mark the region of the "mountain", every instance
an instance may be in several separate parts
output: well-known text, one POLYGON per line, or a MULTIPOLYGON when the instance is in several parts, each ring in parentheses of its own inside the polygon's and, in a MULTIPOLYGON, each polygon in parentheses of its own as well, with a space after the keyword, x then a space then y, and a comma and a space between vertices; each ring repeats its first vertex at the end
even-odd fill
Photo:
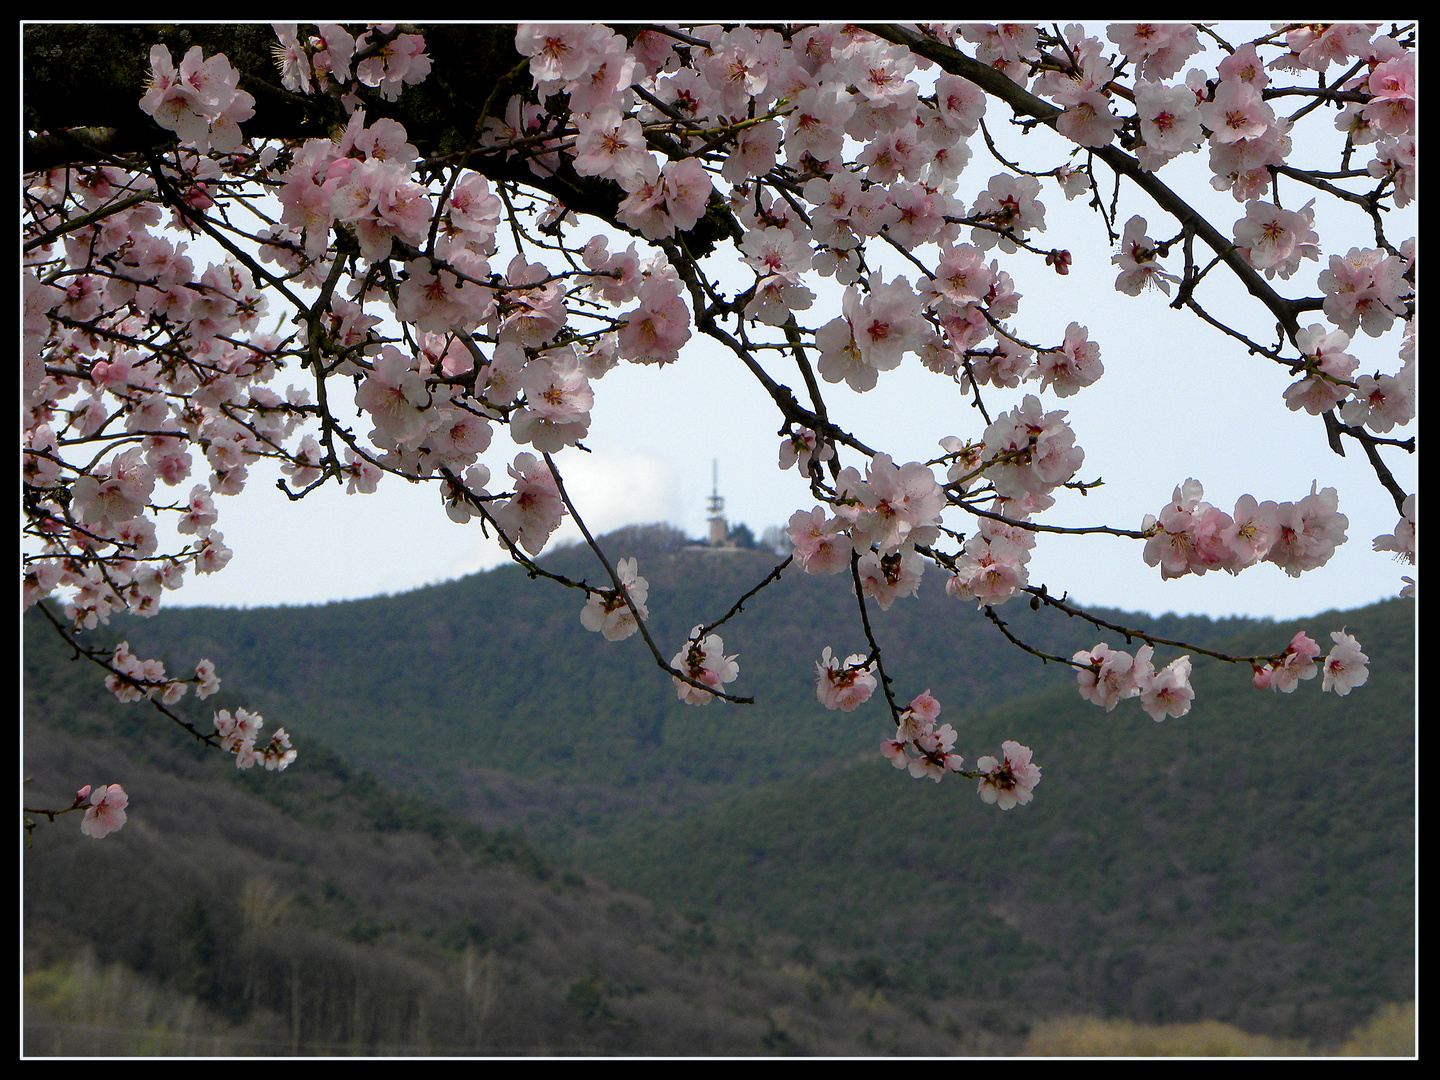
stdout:
POLYGON ((1020 1043, 992 1037, 975 1023, 973 1001, 929 1002, 929 1012, 873 1003, 846 975, 845 961, 823 943, 729 929, 704 913, 680 914, 543 857, 520 837, 467 825, 440 808, 400 796, 312 740, 303 759, 282 773, 240 772, 224 754, 199 748, 142 703, 122 705, 73 665, 57 637, 34 625, 25 645, 25 806, 63 808, 79 782, 123 782, 132 796, 125 827, 99 841, 81 835, 74 814, 48 822, 38 815, 23 860, 25 1055, 583 1055, 934 1054, 1014 1052, 1020 1043))
MULTIPOLYGON (((938 579, 872 620, 899 698, 931 688, 969 763, 1011 737, 1031 747, 1045 774, 1032 804, 1007 812, 982 804, 967 780, 917 781, 885 764, 877 747, 889 735, 878 700, 852 714, 826 712, 814 698, 814 663, 824 642, 843 655, 865 648, 845 581, 785 571, 719 630, 742 667, 732 691, 756 696, 755 706, 682 706, 639 638, 611 644, 579 626, 580 593, 508 568, 396 596, 307 608, 179 609, 105 628, 177 673, 208 655, 226 680, 216 700, 181 703, 198 719, 242 703, 291 732, 302 756, 286 773, 232 778, 267 807, 262 839, 249 839, 256 808, 226 804, 204 867, 249 859, 267 843, 288 853, 259 877, 284 880, 308 918, 304 941, 335 934, 347 949, 424 940, 453 981, 465 922, 405 917, 413 893, 470 896, 493 868, 540 891, 491 901, 498 910, 529 911, 568 879, 606 900, 566 910, 564 932, 629 942, 607 911, 638 908, 673 937, 626 947, 670 955, 712 938, 720 954, 690 958, 702 969, 765 982, 736 1039, 709 1026, 711 1044, 855 1053, 1016 1051, 1036 1025, 1077 1014, 1154 1024, 1225 1020, 1248 1031, 1326 1045, 1379 1009, 1414 997, 1415 609, 1404 600, 1287 623, 1094 612, 1107 620, 1237 656, 1271 652, 1304 628, 1328 647, 1322 631, 1345 625, 1371 657, 1369 682, 1343 699, 1304 682, 1293 695, 1254 691, 1245 670, 1195 657, 1195 709, 1157 725, 1131 701, 1109 713, 1078 698, 1072 669, 1042 663, 1004 641, 983 614, 946 597, 938 579), (429 864, 466 868, 445 886, 429 864), (305 835, 303 856, 273 838, 305 835), (294 875, 335 855, 321 877, 294 875)), ((98 681, 56 652, 40 667, 26 618, 26 716, 61 716, 94 762, 77 770, 79 748, 66 749, 50 772, 62 784, 101 780, 115 739, 146 739, 138 766, 175 771, 155 756, 181 748, 200 775, 177 807, 166 845, 184 850, 185 829, 215 816, 216 753, 185 750, 186 734, 135 705, 80 700, 98 681)), ((656 643, 669 658, 695 621, 717 618, 779 562, 763 550, 694 551, 673 531, 641 529, 603 543, 641 561, 656 643)), ((1011 634, 1055 656, 1118 638, 1077 619, 1013 604, 997 609, 1011 634)), ((624 987, 662 985, 609 967, 574 993, 598 1016, 659 1015, 624 987)), ((596 954, 540 921, 526 924, 582 967, 531 979, 566 997, 596 954)), ((116 877, 83 877, 103 845, 77 837, 63 896, 103 892, 116 877)), ((542 560, 548 572, 605 580, 587 549, 571 547, 542 560)), ((58 941, 104 940, 106 915, 78 931, 44 930, 58 941)), ((672 1021, 690 1039, 712 1013, 697 1006, 672 1021)), ((26 768, 49 737, 27 727, 26 768)), ((504 925, 490 924, 484 942, 509 941, 504 925)), ((27 856, 27 944, 31 933, 31 862, 27 856)), ((252 876, 226 878, 232 899, 252 876)))
MULTIPOLYGON (((203 656, 214 660, 225 684, 243 692, 248 705, 300 741, 318 737, 354 763, 415 796, 462 807, 466 818, 556 844, 608 826, 615 813, 699 805, 739 787, 794 777, 869 750, 890 735, 876 704, 851 714, 827 711, 815 700, 815 666, 825 643, 841 656, 868 651, 847 576, 815 577, 790 567, 717 631, 741 667, 730 692, 755 697, 755 705, 683 705, 639 635, 613 644, 580 626, 583 595, 510 566, 397 595, 307 607, 165 610, 153 618, 117 620, 114 627, 137 655, 162 657, 171 671, 188 670, 203 656)), ((1072 669, 1045 664, 1009 645, 974 605, 952 600, 934 571, 917 596, 869 613, 896 695, 906 701, 928 687, 951 711, 962 714, 1073 681, 1072 669)), ((773 571, 780 558, 761 550, 691 547, 679 532, 650 526, 602 538, 605 550, 635 556, 649 587, 650 633, 666 661, 680 649, 694 624, 717 619, 773 571)), ((1105 636, 1081 620, 1015 603, 998 609, 1012 633, 1043 652, 1068 657, 1105 636)), ((1098 613, 1202 646, 1236 632, 1242 621, 1098 613)), ((603 569, 585 546, 561 549, 540 561, 551 574, 609 584, 603 569)))
MULTIPOLYGON (((1307 684, 1288 696, 1225 683, 1212 662, 1196 663, 1195 681, 1208 686, 1190 714, 1157 724, 1132 704, 1107 714, 1066 686, 963 719, 961 738, 988 747, 1011 735, 1032 748, 1044 774, 1031 804, 1004 813, 976 798, 973 782, 935 784, 897 772, 876 752, 801 780, 735 793, 710 806, 660 818, 630 818, 622 831, 578 845, 572 861, 611 882, 685 910, 724 910, 740 924, 805 934, 854 951, 854 961, 878 990, 924 986, 938 997, 970 992, 998 1003, 986 1026, 1004 1031, 1004 1017, 1094 1014, 1151 1024, 1219 1020, 1274 1036, 1315 1039, 1357 1024, 1381 1001, 1407 1001, 1415 980, 1415 759, 1411 610, 1400 600, 1345 613, 1343 620, 1371 656, 1370 681, 1344 699, 1307 684)), ((1252 652, 1263 637, 1254 631, 1231 642, 1234 653, 1252 652)))

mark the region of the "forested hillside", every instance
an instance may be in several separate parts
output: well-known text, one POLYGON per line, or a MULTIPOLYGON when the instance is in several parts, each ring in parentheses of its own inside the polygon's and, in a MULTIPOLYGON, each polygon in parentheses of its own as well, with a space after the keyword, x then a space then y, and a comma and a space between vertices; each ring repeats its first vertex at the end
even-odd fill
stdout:
MULTIPOLYGON (((1032 747, 1044 774, 1033 803, 1005 813, 979 801, 971 781, 918 782, 884 762, 880 709, 827 713, 814 698, 814 627, 848 626, 843 581, 803 577, 757 595, 723 631, 756 706, 683 708, 637 639, 611 644, 580 627, 578 591, 539 587, 508 568, 398 596, 311 608, 173 611, 91 635, 166 656, 172 671, 209 655, 226 675, 222 692, 185 715, 245 704, 291 732, 302 755, 285 773, 242 773, 143 704, 120 705, 32 612, 25 619, 26 805, 65 803, 78 783, 123 781, 132 796, 130 824, 101 843, 79 835, 72 818, 39 826, 24 865, 28 1000, 60 1041, 83 986, 143 980, 125 1000, 168 1002, 193 1052, 343 1052, 940 1053, 1016 1052, 1069 1016, 1146 1025, 1225 1023, 1293 1050, 1335 1047, 1352 1028, 1413 997, 1415 968, 1414 607, 1398 600, 1318 619, 1308 628, 1344 624, 1371 656, 1369 682, 1344 699, 1304 682, 1293 695, 1254 691, 1245 670, 1197 659, 1193 712, 1157 725, 1131 701, 1109 713, 1078 698, 1070 671, 1037 665, 932 582, 914 602, 877 615, 877 632, 899 683, 926 677, 970 762, 1012 737, 1032 747)), ((767 575, 777 560, 763 551, 689 551, 678 533, 637 531, 657 639, 683 638, 676 616, 767 575)), ((1127 617, 1157 632, 1241 655, 1274 649, 1304 624, 1127 617)), ((1012 633, 1063 656, 1098 638, 1077 620, 1004 608, 1012 633)), ((572 548, 546 564, 576 578, 595 573, 572 548)), ((836 651, 860 648, 837 628, 836 651)))
POLYGON ((72 667, 53 635, 36 626, 26 640, 25 804, 67 806, 78 777, 123 781, 133 795, 125 828, 99 842, 81 835, 72 814, 49 824, 41 817, 24 856, 25 1054, 264 1054, 935 1054, 1008 1052, 1021 1042, 992 1036, 976 1021, 977 1002, 926 1000, 926 1010, 869 1003, 842 957, 822 942, 731 929, 715 912, 679 913, 542 857, 521 838, 465 825, 445 809, 405 799, 312 741, 303 762, 282 773, 238 772, 223 754, 188 746, 142 705, 121 705, 72 667))
MULTIPOLYGON (((847 576, 811 577, 792 567, 721 629, 727 653, 738 653, 741 674, 729 690, 756 698, 754 706, 683 706, 638 636, 614 644, 581 627, 582 594, 505 567, 400 595, 309 607, 165 610, 153 619, 117 621, 114 628, 138 655, 158 655, 177 671, 208 655, 230 688, 295 739, 319 738, 409 793, 450 804, 463 798, 470 819, 556 842, 606 825, 614 810, 697 805, 735 788, 796 776, 870 750, 894 732, 879 703, 852 713, 826 711, 815 699, 815 670, 822 638, 841 656, 866 650, 847 576)), ((939 577, 923 582, 918 597, 870 615, 898 696, 906 700, 928 688, 945 706, 947 720, 1074 680, 1072 669, 1043 664, 1007 643, 975 606, 948 597, 939 577)), ((649 583, 650 631, 668 660, 698 619, 719 619, 732 599, 763 580, 780 560, 768 551, 696 549, 674 530, 650 526, 602 541, 607 549, 634 552, 649 583)), ((1101 639, 1094 626, 1015 602, 997 610, 1012 633, 1042 650, 1067 657, 1101 639)), ((1145 627, 1166 637, 1208 645, 1240 630, 1240 620, 1140 616, 1145 627)), ((549 569, 577 580, 607 581, 588 549, 573 546, 540 560, 549 569)), ((1256 637, 1255 649, 1278 650, 1290 637, 1272 633, 1256 637)), ((1211 678, 1249 683, 1244 667, 1220 672, 1211 678)), ((964 749, 971 758, 998 750, 998 742, 964 749)))
MULTIPOLYGON (((1211 687, 1189 715, 1157 724, 1136 708, 1108 714, 1064 687, 961 719, 963 736, 987 744, 1013 734, 1032 749, 1045 770, 1033 803, 1004 814, 980 802, 969 784, 952 790, 896 773, 873 748, 858 761, 667 818, 630 818, 622 832, 576 850, 574 861, 610 881, 684 909, 723 910, 751 925, 816 936, 854 950, 864 976, 880 991, 925 985, 938 996, 966 992, 1025 1007, 1041 1017, 1093 1014, 1152 1024, 1216 1019, 1275 1036, 1317 1039, 1359 1023, 1381 1001, 1406 1001, 1415 980, 1415 766, 1411 611, 1403 601, 1346 613, 1349 630, 1366 642, 1373 662, 1369 683, 1346 699, 1316 693, 1272 694, 1226 683, 1211 664, 1197 664, 1196 680, 1211 687)), ((1255 646, 1259 627, 1233 641, 1238 653, 1255 646)))

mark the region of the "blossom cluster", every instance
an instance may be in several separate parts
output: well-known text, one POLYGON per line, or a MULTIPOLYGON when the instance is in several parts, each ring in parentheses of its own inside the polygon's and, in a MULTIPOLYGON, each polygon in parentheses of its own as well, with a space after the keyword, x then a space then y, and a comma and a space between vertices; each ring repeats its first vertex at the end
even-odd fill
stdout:
POLYGON ((1152 664, 1153 646, 1140 646, 1133 655, 1121 650, 1114 650, 1102 641, 1091 649, 1077 652, 1072 659, 1080 668, 1077 677, 1079 692, 1084 699, 1112 711, 1121 700, 1139 696, 1143 710, 1157 722, 1188 714, 1194 694, 1190 684, 1191 663, 1188 656, 1181 656, 1157 671, 1152 664))
POLYGON ((1279 657, 1254 667, 1253 683, 1257 688, 1292 693, 1300 681, 1311 679, 1323 671, 1322 690, 1335 692, 1339 696, 1347 696, 1351 690, 1365 683, 1368 678, 1368 657, 1361 651, 1358 641, 1342 630, 1331 633, 1334 646, 1317 668, 1316 663, 1320 655, 1320 647, 1303 632, 1298 632, 1279 657))
MULTIPOLYGON (((60 591, 72 626, 93 629, 121 610, 149 616, 188 573, 216 573, 230 561, 216 498, 242 492, 257 461, 276 460, 295 499, 330 481, 372 493, 386 474, 435 483, 452 522, 480 521, 522 563, 540 556, 569 510, 551 459, 590 437, 602 378, 619 363, 669 366, 701 329, 737 354, 782 408, 780 469, 796 468, 809 494, 787 523, 796 563, 806 574, 851 573, 859 602, 887 608, 917 593, 927 562, 945 568, 951 596, 995 606, 1027 589, 1038 517, 1076 480, 1086 458, 1065 410, 1047 408, 1041 395, 1081 400, 1104 374, 1100 344, 1077 318, 1057 341, 1026 342, 1015 328, 1023 299, 1008 268, 1030 257, 1064 275, 1079 265, 1069 250, 1044 246, 1047 191, 1099 194, 1098 160, 1122 153, 1160 186, 1182 156, 1204 158, 1209 183, 1244 208, 1215 252, 1255 294, 1315 271, 1313 303, 1277 302, 1276 318, 1318 309, 1325 321, 1292 328, 1275 355, 1297 378, 1282 394, 1288 409, 1338 420, 1371 441, 1415 420, 1415 244, 1389 242, 1375 209, 1375 246, 1322 253, 1315 204, 1281 196, 1278 177, 1325 194, 1337 185, 1295 166, 1292 128, 1311 108, 1281 115, 1288 90, 1333 78, 1317 97, 1346 139, 1346 176, 1373 180, 1373 191, 1340 194, 1355 205, 1404 208, 1415 196, 1416 54, 1377 23, 1287 24, 1226 52, 1213 72, 1190 66, 1205 42, 1195 25, 1135 22, 1104 30, 1019 24, 649 26, 623 34, 597 23, 520 23, 513 38, 528 72, 467 136, 474 155, 439 153, 389 115, 388 104, 432 74, 424 36, 399 25, 276 24, 276 77, 286 93, 327 99, 341 120, 323 137, 245 140, 256 106, 230 59, 192 47, 179 62, 157 44, 141 109, 176 136, 176 151, 27 175, 22 286, 23 475, 27 513, 26 605, 60 591), (904 364, 920 365, 974 401, 984 430, 942 436, 938 459, 908 462, 869 448, 825 417, 821 385, 867 394, 904 364), (989 98, 1015 104, 966 64, 1002 74, 1078 152, 1051 169, 974 174, 989 98), (770 349, 799 365, 814 399, 805 410, 761 366, 770 349), (1355 335, 1379 339, 1401 324, 1397 368, 1363 372, 1355 335), (711 279, 702 258, 723 236, 733 243, 738 280, 711 279), (197 265, 192 239, 202 230, 227 250, 221 261, 197 265), (250 231, 234 224, 257 190, 274 199, 250 231), (328 411, 344 393, 362 420, 353 430, 328 411), (547 192, 528 232, 517 206, 536 190, 547 192), (181 540, 164 551, 156 523, 168 515, 181 540), (823 284, 839 295, 838 306, 813 316, 823 284), (480 460, 508 438, 507 464, 480 460), (989 397, 1012 390, 1021 403, 1003 410, 989 397), (298 365, 303 377, 279 390, 280 373, 298 365), (1296 76, 1285 94, 1270 84, 1279 71, 1296 76)), ((1194 479, 1144 525, 1143 559, 1166 579, 1270 561, 1294 576, 1327 563, 1349 526, 1332 487, 1287 504, 1241 496, 1230 515, 1211 506, 1194 479)), ((1134 214, 1111 260, 1119 293, 1193 296, 1206 273, 1192 266, 1193 222, 1169 238, 1134 214)), ((1137 695, 1154 716, 1189 707, 1188 660, 1154 672, 1138 653, 1121 677, 1118 655, 1089 690, 1106 702, 1137 695)), ((622 557, 612 589, 587 589, 581 624, 612 641, 632 636, 646 617, 647 581, 622 557)), ((706 705, 739 671, 718 635, 695 630, 671 663, 679 700, 706 705)), ((870 656, 835 657, 824 651, 816 694, 829 708, 856 709, 877 687, 870 656)), ((172 704, 187 685, 124 650, 113 657, 112 691, 172 704)), ((1007 742, 1005 760, 982 759, 982 794, 1008 807, 1030 799, 1029 751, 1007 742)), ((905 760, 948 769, 923 696, 900 711, 905 760)), ((288 742, 254 750, 258 719, 241 710, 216 726, 243 766, 289 762, 288 742)), ((1394 532, 1374 544, 1414 561, 1414 496, 1394 532)), ((1354 657, 1341 655, 1333 682, 1348 689, 1354 657)))
POLYGON ((1029 803, 1033 798, 1034 788, 1041 779, 1041 768, 1033 763, 1031 749, 1011 740, 1002 741, 1002 759, 987 755, 977 759, 976 766, 980 774, 979 793, 984 802, 997 805, 1004 810, 1029 803))
POLYGON ((678 699, 686 704, 705 705, 715 700, 715 692, 723 691, 724 686, 738 677, 739 666, 735 656, 725 656, 723 639, 717 634, 701 635, 703 627, 697 626, 692 629, 686 645, 670 661, 671 668, 680 672, 687 678, 673 677, 678 699))
POLYGON ((242 142, 239 124, 253 117, 254 97, 238 88, 239 73, 222 54, 206 59, 200 46, 192 46, 176 69, 170 51, 163 45, 154 45, 150 51, 151 77, 149 86, 139 105, 163 127, 176 133, 182 146, 191 147, 202 153, 210 148, 220 152, 237 152, 242 142))
POLYGON ((1175 489, 1171 502, 1158 516, 1146 515, 1141 529, 1149 536, 1143 553, 1147 565, 1159 565, 1164 579, 1222 569, 1233 574, 1259 562, 1271 562, 1293 577, 1325 564, 1345 538, 1349 518, 1337 510, 1338 498, 1335 488, 1318 489, 1318 482, 1312 484, 1311 493, 1297 502, 1259 502, 1248 493, 1238 499, 1232 516, 1204 501, 1202 485, 1193 477, 1175 489))
POLYGON ((941 706, 928 690, 915 697, 900 713, 894 738, 882 742, 881 752, 896 769, 907 769, 913 778, 929 778, 937 783, 948 774, 958 774, 979 780, 977 791, 983 801, 1006 810, 1032 802, 1034 789, 1040 780, 1042 770, 1032 762, 1032 750, 1010 739, 1002 743, 1002 758, 986 755, 978 758, 974 772, 964 770, 962 756, 952 751, 958 734, 949 723, 936 725, 941 706))
POLYGON ((586 629, 600 633, 608 641, 623 640, 639 630, 639 621, 647 617, 648 581, 638 574, 637 559, 621 559, 617 564, 616 573, 619 587, 613 590, 602 590, 591 593, 579 616, 586 629))
POLYGON ((267 742, 260 744, 260 730, 264 726, 262 716, 237 707, 233 715, 227 710, 218 711, 215 718, 215 729, 223 749, 235 754, 237 768, 244 770, 261 763, 269 771, 282 771, 296 759, 297 753, 292 747, 288 736, 283 728, 276 730, 267 742))
POLYGON ((167 678, 162 661, 135 657, 130 651, 128 641, 123 641, 115 647, 110 663, 113 672, 106 679, 106 686, 121 702, 134 702, 148 697, 169 706, 179 701, 189 689, 189 682, 194 681, 197 685, 197 698, 204 699, 219 690, 220 682, 215 673, 215 664, 207 659, 198 662, 193 680, 167 678))
POLYGON ((830 647, 826 646, 817 665, 817 698, 827 709, 851 712, 869 700, 877 685, 871 661, 859 654, 850 655, 842 662, 838 656, 832 656, 830 647))
POLYGON ((941 706, 927 690, 911 701, 901 713, 894 737, 882 743, 881 752, 897 769, 906 768, 914 778, 926 777, 938 783, 947 773, 963 771, 963 758, 952 750, 958 734, 950 724, 935 725, 941 706))

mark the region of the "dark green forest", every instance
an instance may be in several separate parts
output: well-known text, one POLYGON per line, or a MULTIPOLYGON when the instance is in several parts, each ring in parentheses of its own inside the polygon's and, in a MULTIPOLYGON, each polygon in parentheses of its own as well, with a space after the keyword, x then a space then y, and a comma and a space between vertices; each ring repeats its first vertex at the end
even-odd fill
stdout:
MULTIPOLYGON (((1011 737, 1031 747, 1044 773, 1033 803, 1005 813, 978 800, 972 780, 914 781, 877 752, 889 731, 878 698, 852 714, 826 712, 813 695, 818 647, 861 651, 845 581, 788 572, 720 630, 755 706, 683 707, 638 638, 612 644, 580 627, 581 594, 506 568, 396 596, 310 607, 175 610, 102 628, 88 637, 163 658, 175 674, 209 656, 225 680, 217 697, 176 707, 202 728, 215 708, 248 707, 290 732, 301 756, 285 773, 242 772, 142 702, 123 706, 33 611, 24 621, 25 805, 66 805, 79 783, 123 782, 132 799, 127 827, 100 842, 79 835, 74 815, 37 823, 23 863, 28 1053, 77 1052, 69 1020, 86 986, 121 985, 132 1012, 118 1025, 172 1033, 148 1052, 247 1053, 1019 1054, 1039 1024, 1080 1016, 1152 1025, 1219 1021, 1301 1052, 1325 1052, 1382 1009, 1415 998, 1415 609, 1398 600, 1293 623, 1096 613, 1155 634, 1239 655, 1277 651, 1300 628, 1318 639, 1343 624, 1370 656, 1370 681, 1344 699, 1320 692, 1318 678, 1288 695, 1253 690, 1247 668, 1195 658, 1195 709, 1158 725, 1130 701, 1107 714, 1075 693, 1073 672, 1010 647, 985 617, 927 580, 915 600, 872 615, 898 697, 932 690, 969 763, 1011 737)), ((646 527, 605 545, 640 557, 656 642, 670 643, 771 572, 778 559, 764 550, 693 551, 674 530, 646 527)), ((1011 604, 996 610, 1013 634, 1043 651, 1066 656, 1105 637, 1079 619, 1011 604)), ((588 551, 566 548, 543 560, 556 573, 596 577, 588 551)))

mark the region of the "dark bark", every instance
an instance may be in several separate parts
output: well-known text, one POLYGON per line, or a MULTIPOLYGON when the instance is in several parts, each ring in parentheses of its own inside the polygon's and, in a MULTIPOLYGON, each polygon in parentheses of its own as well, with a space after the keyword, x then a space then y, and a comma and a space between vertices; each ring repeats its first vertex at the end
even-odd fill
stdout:
MULTIPOLYGON (((200 45, 206 57, 222 52, 240 73, 240 87, 255 98, 255 116, 240 126, 247 138, 296 139, 328 137, 342 129, 346 118, 330 98, 296 94, 282 88, 273 50, 277 38, 270 24, 222 25, 110 25, 67 24, 26 26, 23 41, 23 108, 26 130, 23 166, 27 172, 97 162, 107 156, 172 145, 175 139, 138 107, 150 74, 149 51, 154 44, 166 44, 177 67, 190 47, 200 45)), ((423 83, 406 87, 393 103, 374 95, 366 106, 367 124, 385 116, 399 121, 424 159, 463 165, 497 182, 513 181, 538 190, 580 213, 611 223, 625 192, 613 181, 579 176, 567 164, 554 176, 537 176, 521 156, 471 154, 482 108, 501 116, 509 98, 531 86, 515 47, 513 25, 473 25, 416 26, 424 35, 433 70, 423 83)), ((709 252, 718 238, 737 233, 717 207, 686 239, 695 255, 709 252)))

